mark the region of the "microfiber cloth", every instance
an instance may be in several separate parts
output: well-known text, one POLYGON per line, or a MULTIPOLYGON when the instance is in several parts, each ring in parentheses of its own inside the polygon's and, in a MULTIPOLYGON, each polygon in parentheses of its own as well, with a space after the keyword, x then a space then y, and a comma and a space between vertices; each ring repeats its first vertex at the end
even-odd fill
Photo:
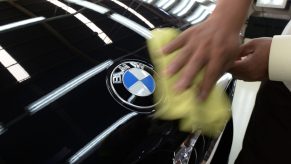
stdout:
POLYGON ((227 122, 231 116, 230 103, 224 89, 214 86, 207 99, 202 102, 198 101, 196 97, 197 91, 197 84, 203 79, 203 71, 200 72, 193 81, 192 86, 186 90, 178 93, 173 90, 174 85, 180 77, 180 72, 179 72, 169 78, 161 72, 174 60, 179 50, 167 55, 162 53, 161 48, 174 39, 179 35, 180 31, 174 28, 158 28, 151 31, 152 38, 147 40, 147 45, 151 60, 159 77, 155 77, 157 85, 162 87, 156 88, 154 95, 154 100, 159 101, 163 97, 162 101, 156 106, 156 112, 154 113, 154 117, 165 120, 179 120, 179 127, 181 131, 192 132, 199 130, 205 135, 212 137, 218 137, 223 130, 227 122))

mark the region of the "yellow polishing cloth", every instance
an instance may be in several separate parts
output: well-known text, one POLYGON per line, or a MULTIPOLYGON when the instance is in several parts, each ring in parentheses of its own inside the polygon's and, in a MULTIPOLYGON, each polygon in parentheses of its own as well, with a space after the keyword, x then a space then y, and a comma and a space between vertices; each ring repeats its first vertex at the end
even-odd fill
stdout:
POLYGON ((179 72, 171 77, 162 76, 162 72, 175 57, 178 51, 166 55, 161 53, 161 48, 175 38, 180 32, 179 30, 172 28, 160 28, 152 31, 152 38, 147 41, 148 48, 151 59, 160 77, 155 77, 157 85, 162 87, 157 88, 153 98, 157 101, 163 96, 164 98, 157 106, 154 116, 161 119, 168 120, 180 120, 180 130, 190 132, 201 130, 202 133, 211 137, 216 137, 220 134, 231 115, 230 107, 230 103, 223 89, 215 86, 210 93, 206 101, 200 102, 196 99, 197 90, 196 86, 202 79, 203 75, 203 71, 194 79, 191 87, 181 93, 176 93, 172 88, 179 78, 180 74, 179 72))

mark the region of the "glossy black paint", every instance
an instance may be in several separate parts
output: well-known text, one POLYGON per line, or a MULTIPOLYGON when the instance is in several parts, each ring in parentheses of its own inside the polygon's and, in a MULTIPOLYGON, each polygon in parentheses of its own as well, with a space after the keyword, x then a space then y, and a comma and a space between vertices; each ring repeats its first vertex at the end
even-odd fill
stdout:
MULTIPOLYGON (((107 45, 90 29, 72 15, 58 7, 44 0, 17 0, 9 2, 0 2, 0 25, 2 25, 37 16, 46 16, 44 21, 21 28, 0 32, 0 45, 29 73, 30 78, 22 82, 17 82, 4 66, 0 64, 0 99, 1 103, 0 110, 0 121, 6 130, 0 137, 0 163, 67 163, 69 158, 95 137, 105 130, 120 118, 132 111, 123 107, 113 99, 106 87, 106 79, 107 71, 103 71, 47 106, 33 115, 27 111, 28 105, 51 92, 51 91, 93 67, 109 59, 116 61, 123 59, 136 59, 150 62, 144 38, 127 28, 107 18, 108 17, 72 4, 64 3, 80 12, 100 28, 112 39, 113 43, 107 45)), ((172 162, 173 153, 180 145, 188 134, 178 131, 176 123, 151 119, 150 114, 139 114, 117 128, 84 159, 81 163, 167 163, 172 162)), ((122 1, 149 19, 156 27, 173 26, 179 27, 184 25, 184 22, 148 5, 135 1, 122 1)), ((109 8, 113 11, 123 15, 146 27, 146 24, 124 9, 109 1, 102 1, 97 3, 109 8)), ((201 154, 206 150, 200 150, 201 154)))

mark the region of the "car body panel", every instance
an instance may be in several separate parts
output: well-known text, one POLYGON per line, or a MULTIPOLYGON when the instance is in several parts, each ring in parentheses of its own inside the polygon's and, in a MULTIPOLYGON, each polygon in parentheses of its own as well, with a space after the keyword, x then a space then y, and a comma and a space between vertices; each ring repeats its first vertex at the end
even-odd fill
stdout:
MULTIPOLYGON (((154 161, 162 163, 167 163, 172 160, 175 152, 189 135, 178 130, 176 121, 165 121, 153 119, 151 115, 154 108, 144 110, 126 106, 115 99, 108 83, 112 69, 126 61, 132 61, 139 62, 152 67, 147 50, 145 36, 137 32, 136 30, 111 18, 112 14, 117 14, 134 22, 140 27, 149 31, 151 27, 127 9, 110 1, 103 1, 96 3, 110 10, 104 14, 67 2, 54 0, 50 1, 40 0, 18 0, 0 2, 0 27, 31 18, 43 18, 36 22, 15 27, 0 31, 0 39, 1 53, 12 58, 10 64, 5 65, 3 61, 0 67, 1 86, 0 91, 1 108, 0 113, 0 162, 7 163, 65 163, 146 163, 154 161), (11 72, 12 67, 21 73, 26 72, 19 80, 19 74, 11 72)), ((136 1, 122 1, 149 20, 156 27, 186 27, 188 23, 150 5, 136 1)), ((201 136, 195 150, 197 155, 190 160, 196 162, 203 159, 207 144, 209 146, 211 139, 201 136)), ((150 98, 144 101, 152 102, 150 98)))

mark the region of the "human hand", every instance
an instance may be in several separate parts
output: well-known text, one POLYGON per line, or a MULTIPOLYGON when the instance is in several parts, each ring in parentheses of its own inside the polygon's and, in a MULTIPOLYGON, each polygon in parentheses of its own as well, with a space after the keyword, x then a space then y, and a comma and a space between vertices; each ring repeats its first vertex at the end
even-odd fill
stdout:
POLYGON ((268 79, 268 67, 270 48, 272 42, 272 38, 258 38, 252 40, 245 44, 240 47, 239 59, 235 61, 229 72, 233 74, 234 77, 247 81, 259 81, 263 80, 268 79))
POLYGON ((193 80, 196 76, 203 68, 204 72, 205 70, 203 79, 198 86, 198 99, 202 100, 206 99, 210 91, 215 84, 218 79, 225 71, 229 69, 238 54, 240 42, 238 30, 233 30, 230 25, 226 25, 222 18, 218 19, 211 17, 204 22, 196 26, 191 27, 179 35, 176 39, 171 42, 165 47, 163 49, 163 53, 169 54, 179 49, 179 52, 177 56, 170 65, 169 64, 165 71, 167 75, 171 76, 181 70, 181 76, 178 81, 174 88, 178 91, 183 91, 191 86, 193 80))

